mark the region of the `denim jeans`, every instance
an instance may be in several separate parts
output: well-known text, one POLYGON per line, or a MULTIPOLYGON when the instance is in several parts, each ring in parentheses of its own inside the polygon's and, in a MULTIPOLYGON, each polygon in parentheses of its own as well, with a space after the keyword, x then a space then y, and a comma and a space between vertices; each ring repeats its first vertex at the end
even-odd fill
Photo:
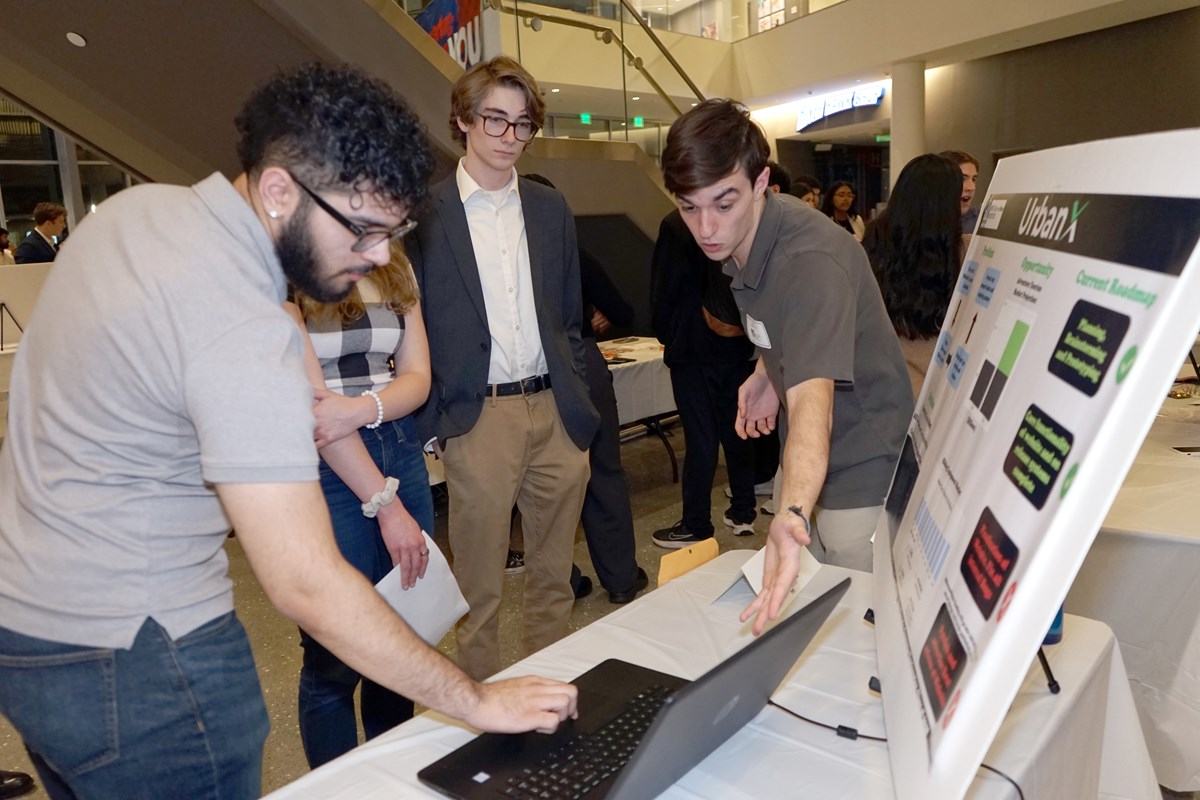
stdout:
POLYGON ((214 619, 175 641, 152 619, 147 618, 130 650, 101 649, 57 643, 0 628, 0 710, 21 734, 47 792, 55 800, 95 798, 257 798, 260 794, 263 744, 270 726, 246 634, 233 612, 214 619))
MULTIPOLYGON (((357 746, 357 727, 353 699, 354 688, 362 681, 360 704, 364 733, 369 740, 412 717, 413 702, 363 678, 302 630, 301 643, 304 650, 299 689, 299 721, 302 742, 309 765, 315 768, 357 746)), ((400 482, 397 499, 430 536, 434 529, 433 503, 423 456, 411 416, 369 430, 362 427, 358 433, 383 475, 394 477, 400 482)), ((344 558, 374 584, 392 569, 391 559, 382 540, 377 521, 362 516, 361 501, 323 461, 320 470, 321 485, 330 511, 335 537, 344 558)))

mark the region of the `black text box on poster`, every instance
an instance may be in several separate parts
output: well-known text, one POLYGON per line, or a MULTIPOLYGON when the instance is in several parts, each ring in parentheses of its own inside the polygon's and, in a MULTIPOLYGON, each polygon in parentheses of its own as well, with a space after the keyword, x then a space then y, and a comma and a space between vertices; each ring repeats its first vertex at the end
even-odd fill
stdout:
POLYGON ((1115 357, 1130 324, 1129 317, 1085 300, 1078 300, 1074 306, 1048 364, 1048 371, 1090 397, 1095 395, 1115 357))
POLYGON ((972 535, 960 565, 960 569, 965 582, 983 617, 989 619, 1016 564, 1019 554, 1018 548, 1000 525, 990 508, 985 507, 972 535))
POLYGON ((1005 474, 1025 497, 1038 509, 1042 508, 1073 444, 1073 434, 1034 404, 1029 406, 1022 420, 1003 467, 1005 474))
POLYGON ((936 720, 940 720, 953 691, 963 674, 966 666, 966 652, 954 626, 947 606, 943 603, 921 651, 920 668, 928 699, 936 720))

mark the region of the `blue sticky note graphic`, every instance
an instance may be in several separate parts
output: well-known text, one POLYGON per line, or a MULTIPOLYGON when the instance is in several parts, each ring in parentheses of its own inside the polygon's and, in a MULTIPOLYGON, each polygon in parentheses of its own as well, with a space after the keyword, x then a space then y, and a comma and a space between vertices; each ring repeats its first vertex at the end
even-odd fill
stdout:
POLYGON ((976 302, 984 308, 988 307, 996 289, 1000 275, 1000 270, 993 268, 988 268, 985 272, 978 292, 976 296, 976 302))
POLYGON ((958 289, 959 293, 965 295, 969 294, 972 285, 979 265, 977 261, 972 260, 967 262, 960 279, 958 289))
POLYGON ((969 354, 965 348, 960 346, 956 350, 947 375, 947 378, 953 388, 957 389, 968 362, 969 354))

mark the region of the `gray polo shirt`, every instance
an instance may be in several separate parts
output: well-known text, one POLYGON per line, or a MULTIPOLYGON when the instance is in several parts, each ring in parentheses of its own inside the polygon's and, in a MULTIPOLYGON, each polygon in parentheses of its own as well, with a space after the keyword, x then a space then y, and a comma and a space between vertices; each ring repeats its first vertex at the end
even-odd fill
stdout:
MULTIPOLYGON (((913 396, 901 350, 862 246, 836 223, 794 197, 768 193, 746 266, 739 270, 731 259, 724 264, 749 337, 758 345, 771 381, 786 405, 786 390, 814 377, 835 381, 832 436, 828 473, 817 503, 832 510, 875 506, 882 502, 913 411, 913 396)), ((780 435, 786 440, 786 419, 781 409, 780 435)))
POLYGON ((13 369, 8 428, 0 463, 0 625, 23 634, 81 646, 128 648, 147 617, 152 617, 176 638, 233 608, 223 543, 229 526, 211 483, 316 481, 318 458, 312 439, 311 389, 304 376, 299 330, 281 308, 286 285, 270 239, 244 199, 225 178, 216 173, 193 187, 150 185, 129 188, 104 203, 78 225, 51 270, 22 339, 13 369))

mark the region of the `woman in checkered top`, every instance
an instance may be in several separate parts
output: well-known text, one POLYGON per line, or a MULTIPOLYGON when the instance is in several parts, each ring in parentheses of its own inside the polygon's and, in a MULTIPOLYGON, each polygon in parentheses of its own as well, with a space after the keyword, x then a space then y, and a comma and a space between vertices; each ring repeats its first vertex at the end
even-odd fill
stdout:
MULTIPOLYGON (((320 481, 330 510, 335 537, 343 556, 372 582, 379 582, 396 564, 402 569, 402 583, 407 589, 424 575, 429 556, 421 530, 433 532, 433 507, 423 455, 410 414, 426 401, 430 386, 429 352, 416 285, 409 262, 397 248, 390 264, 369 274, 340 304, 322 304, 300 294, 287 308, 307 334, 307 362, 315 393, 316 443, 321 454, 320 481)), ((363 678, 301 630, 304 653, 299 692, 301 738, 309 764, 314 768, 357 746, 353 692, 361 679, 360 709, 366 738, 371 738, 412 717, 413 702, 363 678)))

